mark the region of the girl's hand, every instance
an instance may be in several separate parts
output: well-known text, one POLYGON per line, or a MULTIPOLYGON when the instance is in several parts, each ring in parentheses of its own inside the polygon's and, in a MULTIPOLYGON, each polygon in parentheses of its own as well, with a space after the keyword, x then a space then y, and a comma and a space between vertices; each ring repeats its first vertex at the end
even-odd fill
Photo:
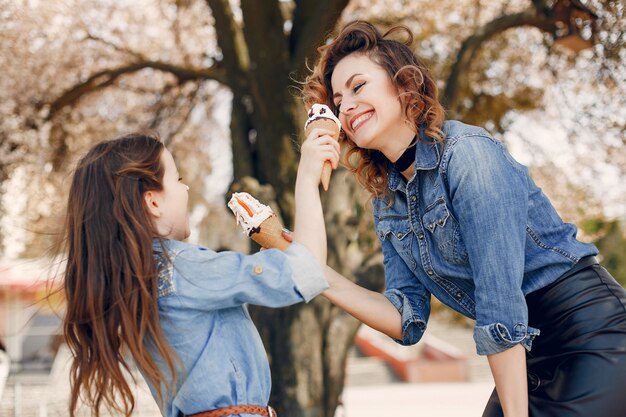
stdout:
POLYGON ((309 179, 318 185, 320 180, 322 169, 325 161, 329 161, 333 169, 337 168, 339 162, 340 152, 340 147, 338 141, 335 137, 335 133, 329 130, 323 129, 313 129, 307 138, 303 143, 301 149, 301 157, 298 169, 298 177, 301 179, 309 179))
POLYGON ((291 231, 285 228, 283 228, 281 234, 284 239, 291 243, 293 242, 293 235, 291 231))

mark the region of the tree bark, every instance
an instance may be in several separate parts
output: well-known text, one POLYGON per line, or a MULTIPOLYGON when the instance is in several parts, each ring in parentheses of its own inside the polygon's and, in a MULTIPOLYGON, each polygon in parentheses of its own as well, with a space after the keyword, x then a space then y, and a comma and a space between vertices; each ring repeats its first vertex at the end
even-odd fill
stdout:
POLYGON ((328 1, 326 7, 320 7, 320 2, 317 0, 297 0, 293 18, 293 22, 291 34, 289 40, 289 48, 291 59, 292 76, 297 80, 302 80, 307 74, 307 65, 312 66, 317 57, 317 48, 322 45, 326 37, 333 29, 337 23, 343 10, 349 2, 349 0, 332 0, 328 1))
POLYGON ((249 64, 248 48, 245 42, 243 32, 236 21, 228 0, 207 0, 215 21, 215 26, 217 37, 217 43, 222 51, 224 67, 228 69, 225 75, 228 81, 228 85, 233 93, 230 125, 235 182, 246 176, 257 176, 258 168, 256 159, 255 147, 250 142, 250 133, 254 128, 250 117, 253 109, 249 103, 251 99, 249 91, 249 82, 248 78, 249 64))
POLYGON ((285 223, 291 224, 294 218, 293 207, 293 189, 297 167, 295 145, 298 137, 293 134, 299 131, 291 115, 293 99, 289 94, 290 83, 288 70, 289 60, 286 37, 283 31, 284 21, 277 1, 242 0, 241 5, 244 21, 244 35, 248 48, 250 60, 249 79, 253 110, 251 117, 256 133, 256 152, 258 160, 258 180, 272 184, 276 192, 285 223))

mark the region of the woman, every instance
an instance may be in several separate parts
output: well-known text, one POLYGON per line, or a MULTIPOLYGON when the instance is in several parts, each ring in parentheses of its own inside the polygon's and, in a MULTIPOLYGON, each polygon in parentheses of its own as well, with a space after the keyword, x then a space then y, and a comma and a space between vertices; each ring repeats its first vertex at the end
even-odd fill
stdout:
POLYGON ((549 201, 528 175, 527 169, 512 158, 502 145, 482 129, 455 121, 444 121, 444 110, 437 98, 437 86, 429 71, 404 43, 386 38, 389 34, 402 31, 411 35, 407 28, 395 28, 383 35, 372 25, 361 21, 346 26, 335 40, 320 48, 320 59, 306 83, 304 91, 305 104, 325 103, 335 110, 344 128, 340 141, 347 149, 347 161, 359 181, 372 195, 375 228, 384 254, 386 289, 383 295, 356 286, 332 270, 326 269, 331 288, 324 293, 330 300, 370 326, 407 345, 419 342, 428 322, 431 294, 461 314, 476 320, 474 335, 478 353, 487 356, 496 386, 483 416, 626 416, 622 406, 626 374, 626 292, 596 261, 597 248, 575 240, 576 228, 562 221, 549 201))
POLYGON ((75 416, 81 400, 85 402, 94 416, 100 416, 101 405, 124 416, 131 416, 135 402, 128 372, 131 365, 130 354, 145 378, 165 417, 193 416, 277 416, 268 406, 271 380, 266 352, 244 304, 278 307, 309 300, 328 287, 321 267, 326 261, 326 238, 318 186, 324 160, 329 160, 335 168, 339 159, 339 146, 330 136, 322 133, 302 146, 303 159, 298 171, 295 192, 296 214, 295 227, 296 241, 285 252, 270 250, 248 256, 232 252, 215 252, 207 248, 182 242, 189 234, 188 187, 183 183, 171 154, 157 138, 137 133, 95 145, 79 163, 70 188, 65 233, 68 258, 64 281, 67 310, 64 320, 65 337, 73 354, 70 378, 71 386, 69 416, 75 416))

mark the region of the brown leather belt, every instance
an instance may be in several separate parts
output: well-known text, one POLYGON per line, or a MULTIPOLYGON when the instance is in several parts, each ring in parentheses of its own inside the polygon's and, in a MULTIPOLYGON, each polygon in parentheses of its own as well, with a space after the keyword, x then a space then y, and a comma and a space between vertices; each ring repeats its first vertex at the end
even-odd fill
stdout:
POLYGON ((253 405, 239 405, 237 406, 233 406, 202 412, 188 416, 189 417, 224 417, 233 415, 244 414, 254 414, 266 417, 278 417, 275 411, 271 406, 265 407, 253 405))

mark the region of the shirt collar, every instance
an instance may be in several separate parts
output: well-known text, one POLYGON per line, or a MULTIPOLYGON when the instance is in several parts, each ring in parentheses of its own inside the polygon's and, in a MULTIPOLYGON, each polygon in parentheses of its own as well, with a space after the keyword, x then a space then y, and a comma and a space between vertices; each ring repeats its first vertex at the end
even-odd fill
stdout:
MULTIPOLYGON (((442 144, 438 142, 433 142, 432 138, 426 138, 424 130, 421 126, 419 135, 419 139, 416 145, 415 154, 415 176, 418 170, 431 170, 437 168, 440 161, 440 148, 442 144)), ((392 191, 396 191, 404 187, 404 181, 402 176, 391 163, 388 163, 388 188, 392 191)))

